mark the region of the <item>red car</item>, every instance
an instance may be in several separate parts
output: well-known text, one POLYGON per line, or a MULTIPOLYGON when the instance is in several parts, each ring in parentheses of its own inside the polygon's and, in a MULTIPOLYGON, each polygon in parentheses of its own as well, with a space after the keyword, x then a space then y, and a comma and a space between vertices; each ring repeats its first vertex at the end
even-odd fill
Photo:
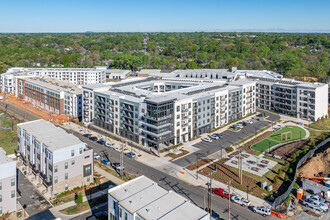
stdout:
POLYGON ((222 197, 223 198, 227 198, 225 199, 229 198, 230 194, 228 192, 221 188, 213 188, 212 191, 213 193, 218 195, 222 197))

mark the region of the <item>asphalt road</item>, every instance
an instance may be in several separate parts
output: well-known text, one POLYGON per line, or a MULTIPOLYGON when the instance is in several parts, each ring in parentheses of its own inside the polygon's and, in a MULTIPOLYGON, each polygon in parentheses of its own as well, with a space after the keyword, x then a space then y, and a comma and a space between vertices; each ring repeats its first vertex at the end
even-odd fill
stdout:
POLYGON ((30 216, 32 216, 38 213, 48 209, 52 207, 44 198, 30 181, 18 170, 18 189, 21 193, 21 195, 18 199, 18 200, 25 210, 29 215, 30 216))
POLYGON ((236 132, 229 130, 222 132, 223 136, 222 138, 217 140, 213 140, 211 143, 207 142, 201 141, 194 145, 193 146, 199 149, 199 150, 186 156, 180 158, 172 162, 183 167, 187 166, 194 163, 202 158, 207 156, 220 150, 232 145, 245 138, 251 135, 269 125, 274 121, 281 119, 278 115, 272 113, 266 112, 269 116, 266 121, 261 121, 253 120, 253 124, 248 124, 241 129, 240 131, 236 132))
MULTIPOLYGON (((158 183, 159 185, 167 190, 171 190, 187 198, 194 204, 202 208, 203 208, 204 196, 207 200, 207 192, 206 188, 199 186, 193 186, 187 183, 177 179, 169 175, 158 170, 141 163, 134 159, 124 156, 124 166, 126 171, 133 174, 138 175, 136 176, 144 175, 148 177, 158 183)), ((80 134, 76 132, 71 132, 91 147, 104 158, 107 157, 112 162, 119 162, 120 158, 120 153, 111 148, 106 147, 90 140, 84 137, 80 134)), ((228 219, 228 200, 223 199, 216 195, 213 195, 213 216, 217 219, 228 219)), ((240 206, 232 203, 231 206, 231 219, 256 219, 264 219, 264 217, 254 213, 246 208, 240 206)))

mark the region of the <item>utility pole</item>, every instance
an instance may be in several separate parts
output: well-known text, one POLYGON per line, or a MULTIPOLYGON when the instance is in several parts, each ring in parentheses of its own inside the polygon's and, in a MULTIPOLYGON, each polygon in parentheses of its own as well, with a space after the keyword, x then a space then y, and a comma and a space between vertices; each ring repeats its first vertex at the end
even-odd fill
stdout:
POLYGON ((123 155, 124 149, 124 145, 122 142, 121 147, 120 162, 120 174, 122 178, 123 176, 123 164, 124 160, 123 155))
POLYGON ((230 220, 230 202, 231 200, 230 196, 231 198, 230 193, 230 188, 231 180, 229 180, 228 183, 229 192, 229 196, 228 201, 229 201, 228 206, 228 219, 230 220))
POLYGON ((203 209, 205 212, 205 194, 203 197, 203 209))
POLYGON ((211 172, 210 181, 210 214, 212 217, 212 174, 211 172))
POLYGON ((241 151, 240 149, 240 170, 241 174, 240 172, 241 182, 240 182, 242 185, 242 175, 243 177, 242 172, 242 167, 243 169, 242 165, 243 166, 242 158, 243 160, 242 156, 241 151))

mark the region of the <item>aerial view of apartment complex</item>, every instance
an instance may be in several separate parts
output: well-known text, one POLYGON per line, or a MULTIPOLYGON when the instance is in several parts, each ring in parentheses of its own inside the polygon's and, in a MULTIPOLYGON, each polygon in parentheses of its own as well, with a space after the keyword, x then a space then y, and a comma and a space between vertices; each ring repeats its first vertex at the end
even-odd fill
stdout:
POLYGON ((11 213, 15 211, 16 211, 17 207, 16 203, 17 199, 16 191, 17 193, 17 179, 16 162, 10 158, 6 156, 6 152, 0 146, 0 216, 1 216, 6 213, 11 213))
POLYGON ((39 177, 42 183, 46 184, 48 190, 52 196, 63 191, 70 190, 78 186, 87 185, 93 182, 93 150, 73 135, 68 133, 61 128, 57 127, 51 123, 41 119, 40 120, 25 122, 17 125, 18 150, 20 157, 39 177))
POLYGON ((149 220, 162 219, 198 220, 211 220, 210 214, 191 203, 190 201, 173 191, 168 191, 157 185, 157 183, 144 176, 141 176, 123 184, 108 190, 108 211, 110 220, 121 219, 149 220))

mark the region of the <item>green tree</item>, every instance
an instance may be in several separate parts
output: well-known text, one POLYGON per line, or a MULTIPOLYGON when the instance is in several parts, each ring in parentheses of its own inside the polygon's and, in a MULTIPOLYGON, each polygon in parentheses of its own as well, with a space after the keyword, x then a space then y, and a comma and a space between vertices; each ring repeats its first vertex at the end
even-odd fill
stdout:
POLYGON ((187 65, 187 69, 197 69, 197 64, 193 61, 189 62, 187 65))
POLYGON ((176 69, 181 69, 181 65, 179 61, 177 61, 176 64, 176 69))
POLYGON ((79 193, 77 197, 77 198, 76 202, 78 206, 81 206, 83 202, 83 197, 81 193, 79 193))
POLYGON ((209 62, 211 63, 209 64, 211 69, 216 69, 217 68, 217 64, 216 61, 213 60, 209 62))
POLYGON ((276 175, 273 179, 273 184, 276 185, 278 183, 277 178, 277 177, 276 175))

